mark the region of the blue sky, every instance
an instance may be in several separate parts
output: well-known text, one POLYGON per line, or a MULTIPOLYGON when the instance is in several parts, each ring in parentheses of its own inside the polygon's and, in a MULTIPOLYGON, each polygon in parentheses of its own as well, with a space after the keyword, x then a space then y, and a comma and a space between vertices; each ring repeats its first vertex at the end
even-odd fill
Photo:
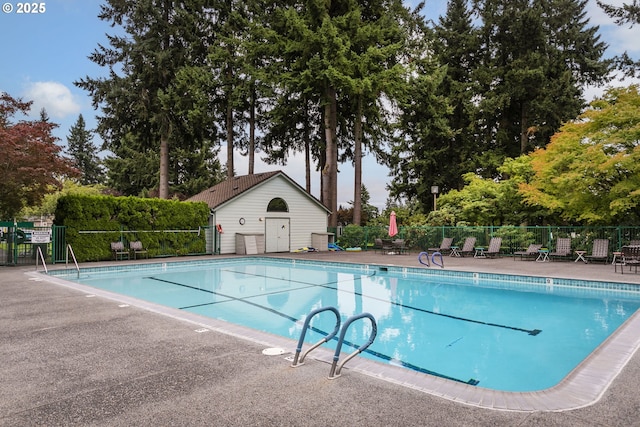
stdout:
MULTIPOLYGON (((86 92, 74 86, 73 82, 86 76, 97 77, 104 75, 106 71, 91 62, 88 57, 100 43, 107 45, 105 34, 114 34, 116 30, 97 18, 102 2, 94 0, 52 0, 43 2, 45 9, 43 13, 17 14, 18 2, 2 0, 4 10, 0 14, 0 55, 2 62, 0 73, 0 92, 8 92, 11 96, 34 101, 31 116, 37 117, 42 107, 46 109, 52 121, 61 125, 55 134, 61 139, 60 144, 65 145, 70 128, 82 113, 89 129, 94 128, 96 112, 91 105, 91 100, 86 92), (7 3, 13 10, 6 14, 7 3)), ((626 50, 636 58, 640 56, 640 29, 618 28, 597 7, 594 0, 589 0, 589 15, 592 25, 600 25, 603 40, 610 45, 607 55, 612 56, 626 50)), ((387 169, 377 163, 371 155, 363 160, 363 182, 372 196, 371 203, 382 209, 387 199, 385 186, 389 180, 387 169)), ((279 168, 304 187, 304 165, 300 156, 291 156, 286 167, 275 167, 260 163, 256 165, 256 172, 268 171, 279 168)), ((353 170, 351 165, 339 165, 339 204, 347 207, 348 201, 353 200, 353 170)), ((425 14, 434 19, 446 10, 446 0, 426 0, 425 14)), ((236 170, 238 174, 247 174, 247 160, 236 154, 236 170)), ((315 172, 312 176, 312 193, 319 197, 319 175, 315 172)), ((602 92, 600 88, 588 90, 588 99, 602 92)), ((621 4, 622 0, 610 0, 611 4, 621 4)), ((97 135, 94 140, 97 146, 101 143, 97 135)), ((220 159, 225 159, 227 154, 223 151, 220 159)), ((418 4, 412 0, 406 4, 418 4)))

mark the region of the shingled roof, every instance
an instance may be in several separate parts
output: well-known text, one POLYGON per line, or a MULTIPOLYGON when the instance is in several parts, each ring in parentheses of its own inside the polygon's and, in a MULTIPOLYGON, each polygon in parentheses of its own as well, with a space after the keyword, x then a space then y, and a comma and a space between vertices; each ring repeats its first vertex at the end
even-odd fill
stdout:
POLYGON ((320 201, 308 193, 294 181, 281 171, 276 171, 238 176, 226 180, 187 199, 188 201, 199 202, 206 202, 210 209, 215 209, 239 195, 278 175, 281 175, 306 194, 313 200, 320 205, 324 207, 320 201))

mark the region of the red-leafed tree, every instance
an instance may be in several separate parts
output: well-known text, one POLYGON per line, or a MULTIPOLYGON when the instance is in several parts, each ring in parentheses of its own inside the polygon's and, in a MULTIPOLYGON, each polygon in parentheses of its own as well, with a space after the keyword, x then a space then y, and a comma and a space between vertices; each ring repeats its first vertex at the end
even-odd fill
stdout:
POLYGON ((59 125, 49 122, 44 116, 37 120, 12 120, 17 115, 26 115, 32 103, 16 99, 5 93, 0 93, 0 219, 12 219, 23 207, 39 204, 45 194, 52 192, 61 185, 60 179, 64 177, 77 176, 78 172, 69 160, 61 156, 62 148, 55 143, 59 138, 53 136, 52 131, 59 125))

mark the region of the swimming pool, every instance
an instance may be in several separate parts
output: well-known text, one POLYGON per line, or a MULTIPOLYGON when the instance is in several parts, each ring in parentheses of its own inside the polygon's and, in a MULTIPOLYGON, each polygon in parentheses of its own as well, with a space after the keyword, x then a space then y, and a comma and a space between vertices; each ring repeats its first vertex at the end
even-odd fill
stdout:
MULTIPOLYGON (((375 317, 378 325, 378 337, 363 357, 479 387, 507 391, 531 391, 547 389, 556 385, 640 307, 640 293, 634 291, 636 285, 428 270, 409 268, 265 259, 255 258, 148 264, 83 269, 78 280, 75 271, 54 271, 50 274, 98 288, 264 331, 297 340, 305 317, 313 309, 324 306, 335 306, 340 312, 343 319, 367 311, 375 317)), ((314 342, 333 329, 335 318, 321 315, 314 319, 306 342, 314 342)), ((369 337, 370 323, 360 322, 350 327, 347 342, 360 345, 369 337)))

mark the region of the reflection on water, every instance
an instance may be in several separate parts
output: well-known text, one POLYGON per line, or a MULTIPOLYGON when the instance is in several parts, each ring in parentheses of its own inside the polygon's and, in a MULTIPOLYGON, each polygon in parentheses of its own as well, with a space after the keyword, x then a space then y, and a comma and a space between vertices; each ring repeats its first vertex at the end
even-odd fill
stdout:
MULTIPOLYGON (((140 272, 112 273, 107 276, 95 274, 82 281, 86 284, 298 340, 305 317, 313 309, 329 306, 338 308, 343 321, 354 315, 365 312, 373 314, 378 324, 378 337, 362 356, 463 381, 477 380, 480 387, 511 391, 530 391, 544 389, 555 385, 640 307, 640 300, 627 294, 617 297, 610 292, 603 297, 596 292, 577 291, 557 286, 509 286, 507 290, 475 278, 456 280, 407 274, 398 275, 372 268, 330 268, 325 265, 252 260, 248 263, 217 261, 205 266, 180 270, 168 268, 140 272)), ((306 339, 309 343, 317 341, 335 326, 335 318, 330 314, 313 317, 306 339)), ((371 322, 354 322, 346 337, 346 345, 359 346, 367 340, 371 332, 371 322)), ((352 352, 347 346, 342 352, 352 352)))

